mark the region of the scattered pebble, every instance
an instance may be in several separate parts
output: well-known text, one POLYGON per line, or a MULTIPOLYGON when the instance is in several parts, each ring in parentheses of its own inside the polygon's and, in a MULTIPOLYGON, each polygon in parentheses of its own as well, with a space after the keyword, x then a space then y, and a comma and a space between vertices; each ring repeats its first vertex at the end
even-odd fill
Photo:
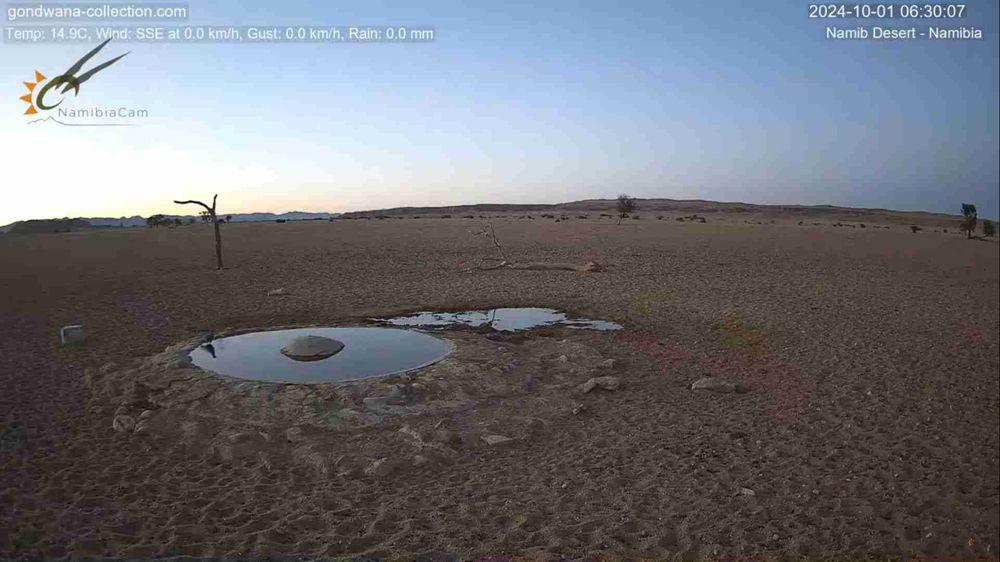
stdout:
POLYGON ((727 393, 743 393, 747 392, 751 389, 743 383, 730 381, 715 377, 705 377, 698 380, 691 385, 691 390, 709 390, 714 392, 727 393))
POLYGON ((583 393, 588 393, 596 388, 599 388, 610 391, 615 391, 619 389, 620 385, 620 380, 618 377, 610 376, 605 376, 601 377, 595 377, 590 379, 581 386, 580 389, 583 393))
POLYGON ((489 445, 492 446, 496 446, 508 444, 514 441, 512 438, 501 435, 492 434, 494 435, 486 435, 481 438, 489 445))

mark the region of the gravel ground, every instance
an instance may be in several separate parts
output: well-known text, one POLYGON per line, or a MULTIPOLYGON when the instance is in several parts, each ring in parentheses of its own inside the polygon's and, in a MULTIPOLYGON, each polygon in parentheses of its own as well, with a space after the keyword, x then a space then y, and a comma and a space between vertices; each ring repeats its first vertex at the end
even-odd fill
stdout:
MULTIPOLYGON (((436 559, 502 557, 750 558, 915 557, 938 559, 997 559, 1000 426, 998 375, 998 253, 996 241, 967 241, 959 234, 813 226, 744 224, 745 217, 713 218, 706 224, 643 220, 616 227, 608 221, 497 220, 495 228, 508 256, 514 260, 605 264, 605 272, 469 270, 495 251, 487 239, 471 235, 479 220, 420 219, 224 225, 227 270, 214 271, 210 229, 202 225, 174 229, 111 231, 0 238, 0 557, 314 557, 355 556, 436 559), (246 327, 325 323, 429 309, 463 310, 497 306, 547 306, 625 324, 625 332, 587 336, 590 345, 618 361, 623 389, 587 396, 585 416, 541 411, 547 428, 511 447, 470 451, 450 465, 386 480, 323 478, 270 470, 254 462, 210 463, 195 454, 119 438, 107 413, 88 407, 83 371, 144 358, 203 332, 246 327), (739 380, 753 389, 744 395, 688 390, 693 381, 708 374, 739 380), (59 347, 59 326, 84 323, 89 341, 82 347, 59 347)), ((501 401, 482 407, 494 419, 513 406, 501 401)))

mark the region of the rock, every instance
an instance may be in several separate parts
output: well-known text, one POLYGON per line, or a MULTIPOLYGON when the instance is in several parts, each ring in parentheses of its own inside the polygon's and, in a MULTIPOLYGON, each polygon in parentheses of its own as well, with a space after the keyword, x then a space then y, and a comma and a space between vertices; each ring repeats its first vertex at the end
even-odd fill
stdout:
POLYGON ((386 457, 373 461, 369 466, 364 469, 364 474, 367 476, 372 476, 380 478, 384 478, 389 476, 401 467, 399 461, 386 457))
POLYGON ((229 443, 236 444, 254 441, 258 438, 255 434, 247 432, 238 432, 236 433, 230 434, 225 438, 229 443))
POLYGON ((282 287, 268 291, 267 294, 268 297, 277 296, 283 296, 289 294, 289 291, 282 287))
POLYGON ((81 344, 84 340, 84 329, 82 325, 68 325, 61 328, 60 332, 61 344, 66 345, 81 344))
POLYGON ((399 432, 410 439, 413 444, 419 447, 424 445, 423 439, 419 432, 414 429, 408 425, 404 425, 399 431, 399 432))
POLYGON ((524 420, 528 433, 534 435, 543 433, 548 430, 548 424, 545 420, 535 417, 526 417, 524 420))
POLYGON ((303 441, 304 439, 303 431, 301 427, 296 426, 288 429, 285 431, 286 440, 293 443, 297 443, 303 441))
POLYGON ((559 362, 565 363, 569 361, 568 357, 565 355, 560 355, 557 359, 558 363, 559 362))
POLYGON ((599 388, 610 391, 615 391, 619 389, 620 385, 620 380, 618 377, 610 376, 605 376, 601 377, 595 377, 590 379, 582 385, 580 388, 583 393, 587 393, 597 388, 599 388))
POLYGON ((754 490, 747 488, 740 488, 739 493, 740 495, 748 497, 753 497, 756 495, 754 490))
POLYGON ((114 417, 112 426, 114 430, 120 433, 128 433, 133 431, 136 426, 136 420, 131 415, 121 414, 114 417))
POLYGON ((492 446, 499 446, 508 444, 512 443, 514 439, 501 435, 492 434, 494 435, 486 435, 481 438, 489 445, 492 446))
POLYGON ((170 367, 177 369, 181 369, 191 367, 193 363, 189 355, 183 355, 178 357, 169 364, 170 367))
POLYGON ((367 409, 376 410, 381 409, 389 405, 397 406, 406 405, 408 401, 406 394, 402 386, 398 385, 392 385, 389 389, 389 394, 377 397, 367 397, 362 400, 367 409))
POLYGON ((598 363, 598 367, 602 369, 613 369, 616 363, 615 359, 610 358, 598 363))
POLYGON ((698 380, 691 385, 691 390, 709 390, 714 392, 727 393, 744 393, 750 390, 748 386, 740 382, 735 382, 715 377, 705 377, 698 380))
POLYGON ((591 261, 578 268, 578 271, 585 272, 598 272, 603 270, 603 268, 600 264, 591 261))
POLYGON ((432 440, 437 443, 453 448, 459 448, 462 444, 462 440, 460 434, 454 431, 443 429, 437 429, 432 435, 432 440))
POLYGON ((330 338, 312 335, 298 337, 294 339, 281 349, 281 353, 292 359, 299 361, 315 361, 327 358, 341 351, 345 345, 341 342, 330 338))
POLYGON ((577 403, 572 406, 571 413, 574 415, 578 415, 584 412, 585 412, 586 408, 584 404, 580 403, 577 403))

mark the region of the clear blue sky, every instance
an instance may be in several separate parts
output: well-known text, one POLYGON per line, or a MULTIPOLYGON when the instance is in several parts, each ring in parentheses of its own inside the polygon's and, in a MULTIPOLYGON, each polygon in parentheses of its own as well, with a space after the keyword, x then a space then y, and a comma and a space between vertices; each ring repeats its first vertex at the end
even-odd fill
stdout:
POLYGON ((68 128, 49 123, 28 125, 19 96, 35 68, 50 76, 62 71, 89 49, 87 45, 0 45, 0 71, 7 86, 0 113, 0 143, 4 147, 0 180, 6 191, 0 222, 51 216, 113 216, 191 211, 169 203, 174 198, 206 198, 219 191, 222 212, 309 210, 340 211, 407 205, 439 205, 484 202, 556 202, 628 193, 641 197, 697 198, 760 203, 824 204, 958 212, 961 202, 974 202, 983 216, 1000 216, 997 2, 968 0, 968 18, 944 25, 979 26, 985 33, 981 41, 850 42, 826 40, 823 27, 839 23, 807 19, 805 2, 519 2, 348 2, 192 1, 190 25, 424 25, 436 28, 436 41, 422 44, 108 44, 95 63, 129 49, 131 54, 84 85, 75 104, 148 108, 151 116, 136 127, 68 128))

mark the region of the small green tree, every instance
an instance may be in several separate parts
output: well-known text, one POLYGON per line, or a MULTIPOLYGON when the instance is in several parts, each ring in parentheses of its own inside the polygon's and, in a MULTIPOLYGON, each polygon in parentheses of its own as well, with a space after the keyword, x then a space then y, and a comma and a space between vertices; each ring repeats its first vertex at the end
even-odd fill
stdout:
POLYGON ((982 222, 982 232, 984 237, 992 237, 996 235, 995 225, 992 221, 985 219, 982 222))
POLYGON ((978 221, 977 210, 974 204, 963 203, 961 209, 964 219, 962 223, 962 230, 967 231, 967 239, 971 239, 972 235, 976 228, 978 221))
POLYGON ((635 200, 628 195, 623 193, 617 197, 616 208, 618 215, 618 225, 620 225, 622 220, 627 217, 637 208, 635 200))

